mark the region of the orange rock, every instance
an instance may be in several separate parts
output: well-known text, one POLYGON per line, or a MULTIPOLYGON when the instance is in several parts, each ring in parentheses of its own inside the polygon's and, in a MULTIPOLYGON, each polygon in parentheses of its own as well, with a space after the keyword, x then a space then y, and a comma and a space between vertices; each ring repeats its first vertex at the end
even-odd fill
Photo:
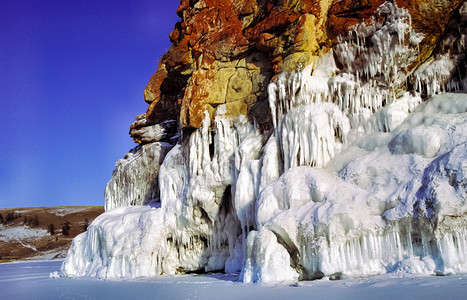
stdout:
POLYGON ((336 42, 338 36, 351 30, 352 27, 363 21, 371 22, 371 19, 375 14, 377 8, 387 0, 334 0, 329 11, 329 15, 327 25, 328 36, 335 42, 336 42))
MULTIPOLYGON (((420 51, 419 59, 409 68, 412 69, 419 63, 427 58, 432 52, 442 35, 455 10, 465 1, 461 0, 395 0, 397 5, 408 10, 412 19, 412 25, 416 32, 424 33, 425 37, 419 47, 420 51)), ((333 0, 329 13, 327 24, 327 30, 329 36, 335 44, 338 36, 351 30, 353 26, 363 21, 371 23, 373 18, 377 17, 375 14, 378 7, 387 0, 333 0)))
POLYGON ((144 91, 144 98, 147 103, 150 104, 154 101, 159 101, 161 96, 160 87, 164 80, 167 76, 168 72, 167 72, 164 64, 160 63, 157 71, 153 74, 148 83, 144 91))
POLYGON ((267 32, 264 32, 259 35, 258 41, 256 44, 257 49, 264 52, 273 52, 277 45, 278 41, 275 35, 272 34, 267 32))
MULTIPOLYGON (((157 71, 151 78, 144 92, 145 100, 150 104, 146 114, 148 124, 156 124, 168 119, 178 119, 181 128, 197 128, 201 126, 206 109, 213 118, 219 105, 226 105, 228 115, 243 114, 267 130, 270 125, 269 109, 267 103, 267 85, 271 79, 280 72, 294 70, 298 67, 311 62, 337 42, 337 37, 351 30, 353 26, 363 21, 369 24, 377 19, 376 9, 387 0, 329 0, 273 1, 245 0, 181 0, 176 13, 182 18, 170 35, 173 45, 162 58, 157 71)), ((428 58, 438 43, 454 11, 459 8, 464 0, 395 0, 398 6, 408 9, 412 17, 412 25, 417 32, 423 33, 425 37, 420 47, 420 55, 411 68, 428 58)))
POLYGON ((183 17, 183 12, 187 10, 189 7, 189 0, 180 0, 180 4, 176 11, 178 16, 183 17))
MULTIPOLYGON (((410 13, 412 20, 412 25, 416 31, 424 34, 425 36, 420 46, 420 54, 416 64, 420 63, 428 58, 440 40, 445 30, 455 11, 459 9, 464 2, 464 0, 396 0, 397 6, 406 8, 410 13)), ((411 68, 416 67, 413 64, 411 68)))

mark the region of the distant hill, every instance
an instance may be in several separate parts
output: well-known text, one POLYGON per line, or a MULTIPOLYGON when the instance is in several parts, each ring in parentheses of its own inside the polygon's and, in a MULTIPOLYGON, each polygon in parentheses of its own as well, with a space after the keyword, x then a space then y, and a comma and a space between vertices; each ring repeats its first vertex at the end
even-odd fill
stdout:
POLYGON ((61 258, 65 257, 73 238, 80 233, 86 231, 87 225, 91 223, 97 216, 104 212, 104 206, 57 206, 55 207, 38 207, 20 208, 0 209, 0 262, 16 260, 36 260, 61 258))

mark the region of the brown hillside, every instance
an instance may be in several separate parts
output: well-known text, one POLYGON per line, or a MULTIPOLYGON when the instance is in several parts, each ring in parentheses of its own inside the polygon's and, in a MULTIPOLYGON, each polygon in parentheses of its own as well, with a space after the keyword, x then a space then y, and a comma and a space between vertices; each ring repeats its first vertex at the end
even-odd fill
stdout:
POLYGON ((46 259, 60 258, 65 257, 73 238, 77 235, 85 231, 88 225, 99 215, 104 212, 103 206, 58 206, 56 207, 40 207, 20 208, 0 209, 0 262, 15 260, 46 259))

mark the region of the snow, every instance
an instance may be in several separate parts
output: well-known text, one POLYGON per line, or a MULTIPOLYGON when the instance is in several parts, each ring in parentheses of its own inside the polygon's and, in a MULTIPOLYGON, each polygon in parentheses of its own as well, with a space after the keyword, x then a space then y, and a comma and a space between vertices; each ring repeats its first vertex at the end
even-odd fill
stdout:
POLYGON ((63 208, 59 208, 51 210, 51 213, 53 213, 57 216, 62 217, 69 214, 76 213, 84 211, 85 211, 89 208, 83 207, 65 207, 63 208))
POLYGON ((62 277, 56 278, 51 278, 50 274, 57 271, 60 267, 61 261, 40 261, 38 262, 21 262, 0 264, 0 287, 2 291, 2 298, 9 299, 134 299, 136 294, 139 299, 209 299, 214 295, 221 299, 309 299, 311 294, 314 298, 339 299, 436 299, 444 298, 453 299, 463 299, 467 284, 467 276, 463 274, 448 276, 419 276, 403 273, 404 277, 383 275, 368 278, 337 280, 304 281, 294 285, 263 285, 243 284, 236 281, 237 275, 227 275, 217 273, 202 275, 166 276, 148 279, 124 280, 115 281, 109 280, 98 280, 90 278, 71 279, 62 277))
POLYGON ((44 237, 49 235, 48 230, 26 227, 28 226, 12 227, 5 225, 0 225, 0 241, 7 242, 14 240, 20 242, 20 240, 25 240, 35 238, 33 239, 44 237))
POLYGON ((0 242, 4 242, 8 243, 12 241, 15 241, 22 245, 23 247, 32 249, 33 251, 37 251, 36 247, 28 243, 28 239, 35 239, 44 237, 49 235, 48 230, 27 227, 27 226, 16 227, 11 227, 7 225, 0 225, 0 242))
POLYGON ((416 50, 423 37, 412 29, 409 13, 387 1, 378 10, 385 22, 372 25, 360 25, 314 64, 297 71, 278 75, 268 88, 270 105, 274 126, 271 135, 263 134, 244 117, 227 118, 221 105, 214 120, 206 113, 202 126, 170 150, 160 166, 155 162, 163 157, 149 149, 161 146, 156 142, 117 164, 117 170, 107 188, 107 212, 95 219, 86 232, 75 238, 61 269, 62 276, 131 279, 192 272, 222 271, 239 273, 239 279, 245 283, 290 284, 301 286, 300 280, 374 276, 406 276, 416 274, 444 275, 467 272, 467 178, 467 93, 440 93, 452 88, 449 75, 455 67, 453 56, 448 53, 440 62, 428 61, 412 74, 407 68, 416 58, 416 50), (139 207, 155 197, 154 176, 158 177, 160 204, 139 207), (407 91, 405 84, 411 77, 416 83, 415 90, 407 91), (422 92, 430 97, 422 101, 422 92))

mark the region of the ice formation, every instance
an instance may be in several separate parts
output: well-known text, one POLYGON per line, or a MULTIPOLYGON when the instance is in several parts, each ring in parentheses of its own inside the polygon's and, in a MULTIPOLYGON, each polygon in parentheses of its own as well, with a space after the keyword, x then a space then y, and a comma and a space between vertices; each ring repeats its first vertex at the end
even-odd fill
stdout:
POLYGON ((246 282, 291 282, 328 276, 364 276, 394 271, 447 274, 467 271, 467 94, 440 92, 464 90, 464 81, 451 79, 459 57, 447 54, 425 64, 412 73, 408 67, 416 57, 417 47, 423 37, 411 28, 410 15, 391 1, 378 8, 384 22, 357 27, 314 64, 292 73, 281 74, 268 86, 269 102, 274 124, 273 134, 266 136, 244 118, 228 118, 219 113, 212 122, 207 112, 202 127, 171 149, 159 167, 160 206, 131 206, 144 204, 156 197, 152 187, 153 178, 165 153, 158 143, 147 146, 117 166, 117 171, 106 190, 107 212, 96 219, 83 234, 76 237, 62 268, 62 274, 69 276, 94 276, 105 278, 151 276, 198 271, 240 272, 240 279, 246 282), (414 90, 408 91, 405 83, 414 80, 414 90), (432 98, 422 102, 421 93, 432 98))
POLYGON ((112 177, 105 188, 106 210, 124 206, 139 205, 147 204, 153 201, 155 202, 159 201, 158 174, 159 167, 163 160, 166 154, 171 148, 170 144, 157 142, 156 143, 140 146, 134 149, 130 152, 126 154, 124 159, 117 161, 112 177))

